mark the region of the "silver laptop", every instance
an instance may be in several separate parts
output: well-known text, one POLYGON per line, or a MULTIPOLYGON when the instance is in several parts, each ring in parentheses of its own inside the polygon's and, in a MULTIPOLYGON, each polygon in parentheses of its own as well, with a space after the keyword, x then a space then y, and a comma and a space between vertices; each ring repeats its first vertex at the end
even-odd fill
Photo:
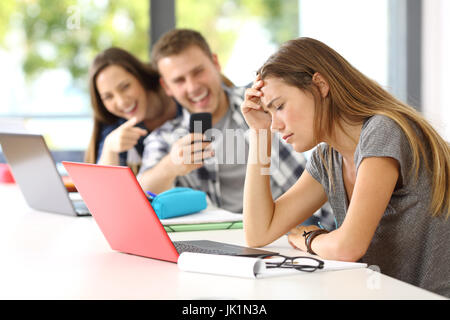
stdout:
POLYGON ((10 167, 15 180, 21 190, 28 205, 34 209, 44 211, 76 216, 80 216, 91 215, 80 196, 76 197, 77 194, 69 193, 66 188, 44 139, 41 135, 16 133, 0 133, 0 143, 2 147, 2 151, 10 167))

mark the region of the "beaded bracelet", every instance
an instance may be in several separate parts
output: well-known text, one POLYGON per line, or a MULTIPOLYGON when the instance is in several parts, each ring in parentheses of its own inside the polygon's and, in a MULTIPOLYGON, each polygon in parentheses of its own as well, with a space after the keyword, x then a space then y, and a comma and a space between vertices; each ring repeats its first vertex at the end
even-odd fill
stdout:
POLYGON ((317 230, 306 232, 306 230, 303 234, 304 239, 305 237, 305 245, 307 249, 307 252, 311 254, 318 255, 312 250, 311 246, 312 240, 316 237, 321 234, 329 233, 330 232, 324 229, 319 229, 317 230))

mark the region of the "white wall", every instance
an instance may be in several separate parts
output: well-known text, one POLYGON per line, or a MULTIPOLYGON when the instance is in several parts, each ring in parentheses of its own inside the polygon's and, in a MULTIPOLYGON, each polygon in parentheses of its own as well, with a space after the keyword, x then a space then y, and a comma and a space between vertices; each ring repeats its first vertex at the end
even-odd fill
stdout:
POLYGON ((446 140, 450 141, 450 0, 433 0, 431 1, 423 1, 423 59, 422 80, 423 112, 426 117, 446 140))
POLYGON ((359 70, 386 88, 388 81, 388 0, 383 0, 299 0, 299 22, 300 36, 304 36, 314 38, 323 42, 334 49, 359 70))

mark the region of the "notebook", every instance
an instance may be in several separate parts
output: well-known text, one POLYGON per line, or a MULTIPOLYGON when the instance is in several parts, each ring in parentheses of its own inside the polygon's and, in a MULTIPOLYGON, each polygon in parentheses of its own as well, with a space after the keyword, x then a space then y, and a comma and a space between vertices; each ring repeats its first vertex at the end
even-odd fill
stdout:
POLYGON ((55 163, 42 135, 21 133, 0 133, 0 143, 2 147, 2 151, 10 167, 15 180, 19 187, 28 205, 37 210, 76 216, 81 216, 90 215, 88 210, 82 199, 78 198, 67 191, 62 178, 58 171, 55 163))
POLYGON ((117 166, 108 166, 70 162, 62 162, 88 207, 92 215, 110 246, 113 250, 130 254, 172 262, 177 262, 179 255, 183 252, 194 252, 220 254, 239 256, 259 256, 265 254, 275 254, 273 252, 206 240, 178 241, 172 242, 161 222, 154 211, 149 201, 130 168, 117 166))
MULTIPOLYGON (((284 259, 278 258, 262 259, 253 257, 237 258, 230 256, 208 255, 197 253, 184 252, 180 256, 178 263, 179 269, 183 271, 203 273, 249 278, 255 279, 289 275, 304 275, 310 273, 290 268, 268 268, 265 262, 279 262, 284 259)), ((366 268, 368 264, 362 263, 320 259, 323 263, 323 267, 314 271, 316 273, 331 271, 366 268)), ((301 263, 307 265, 316 265, 316 263, 311 261, 306 260, 301 263)), ((298 253, 301 256, 309 257, 307 253, 298 253)))
POLYGON ((209 203, 207 208, 199 212, 187 215, 160 220, 167 232, 176 232, 197 231, 210 230, 233 229, 243 229, 242 214, 237 213, 233 213, 229 211, 215 207, 209 203))

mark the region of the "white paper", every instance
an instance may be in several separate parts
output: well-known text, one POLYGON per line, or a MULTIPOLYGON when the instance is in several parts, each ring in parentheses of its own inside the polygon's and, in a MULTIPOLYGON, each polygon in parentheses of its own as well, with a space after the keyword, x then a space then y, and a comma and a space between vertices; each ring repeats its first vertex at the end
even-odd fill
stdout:
MULTIPOLYGON (((362 263, 346 262, 340 261, 319 259, 324 262, 324 268, 315 270, 314 273, 343 270, 349 269, 366 268, 368 264, 362 263)), ((261 273, 257 274, 257 278, 266 278, 270 277, 287 275, 298 274, 308 274, 309 272, 300 271, 295 269, 285 268, 271 268, 267 269, 265 268, 261 273)), ((273 261, 279 260, 284 258, 275 258, 270 260, 273 261)), ((308 260, 304 260, 303 264, 308 264, 308 260)), ((311 265, 316 265, 316 263, 311 260, 311 265)))
POLYGON ((187 215, 168 219, 162 219, 160 220, 163 225, 193 224, 208 223, 233 222, 238 221, 242 221, 242 214, 237 213, 233 213, 222 209, 212 208, 208 207, 208 208, 197 213, 187 215))
MULTIPOLYGON (((180 270, 190 272, 206 273, 211 274, 231 276, 256 279, 257 278, 266 278, 280 276, 306 274, 310 273, 288 268, 266 268, 265 260, 257 258, 219 255, 185 252, 183 252, 178 259, 178 266, 180 270)), ((324 263, 324 268, 313 272, 322 272, 361 268, 367 267, 366 263, 358 263, 329 260, 322 260, 324 263)), ((277 261, 283 258, 275 258, 270 261, 277 261)))
POLYGON ((320 259, 325 262, 324 263, 324 269, 318 270, 319 271, 333 271, 351 269, 362 268, 366 268, 367 264, 363 263, 351 262, 338 261, 332 260, 328 260, 320 259))
POLYGON ((241 257, 222 255, 218 255, 184 252, 178 258, 178 268, 183 271, 204 273, 250 278, 256 278, 256 275, 266 267, 262 260, 257 258, 241 257))

